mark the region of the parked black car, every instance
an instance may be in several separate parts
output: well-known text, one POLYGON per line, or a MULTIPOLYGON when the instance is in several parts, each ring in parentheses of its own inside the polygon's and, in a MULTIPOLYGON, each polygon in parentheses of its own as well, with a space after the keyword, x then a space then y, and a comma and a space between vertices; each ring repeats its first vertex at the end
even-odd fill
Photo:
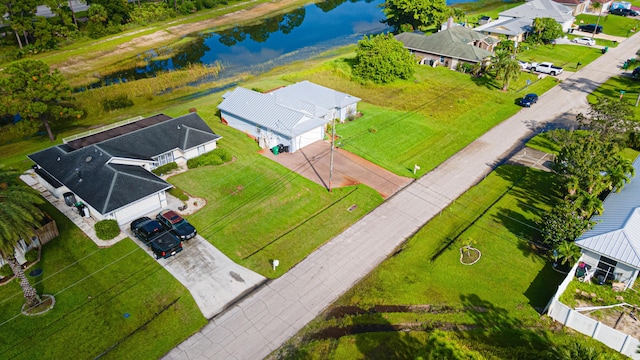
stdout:
POLYGON ((195 228, 186 220, 174 211, 172 210, 164 210, 157 215, 156 219, 167 229, 171 231, 181 240, 188 240, 196 236, 197 232, 195 228))
POLYGON ((587 24, 585 25, 580 25, 578 29, 581 31, 586 32, 593 33, 595 29, 597 34, 602 33, 603 29, 604 28, 600 25, 597 26, 597 30, 595 24, 587 24))
POLYGON ((636 67, 633 71, 632 73, 632 77, 637 79, 640 78, 640 67, 636 67))
POLYGON ((133 221, 131 224, 131 229, 134 235, 151 249, 156 259, 163 258, 167 258, 176 254, 182 250, 182 242, 174 235, 163 227, 158 221, 150 219, 149 217, 143 217, 133 221))
POLYGON ((526 95, 525 95, 523 99, 520 100, 520 105, 526 107, 530 107, 531 105, 536 103, 538 99, 538 95, 536 94, 531 93, 526 95))
POLYGON ((610 15, 611 14, 622 16, 636 16, 640 15, 635 11, 631 9, 621 8, 617 8, 609 11, 610 15))

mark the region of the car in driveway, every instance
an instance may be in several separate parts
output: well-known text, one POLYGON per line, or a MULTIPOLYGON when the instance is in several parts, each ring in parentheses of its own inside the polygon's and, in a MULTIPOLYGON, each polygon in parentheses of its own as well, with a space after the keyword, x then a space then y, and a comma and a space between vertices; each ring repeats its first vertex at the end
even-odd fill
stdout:
POLYGON ((603 29, 604 28, 600 25, 590 24, 586 24, 584 25, 580 25, 578 29, 580 31, 592 33, 595 31, 596 34, 602 33, 603 29))
POLYGON ((521 106, 526 107, 530 107, 531 105, 536 103, 538 99, 538 95, 533 93, 529 93, 531 94, 526 94, 519 102, 521 106))
POLYGON ((594 39, 587 37, 579 37, 581 38, 576 38, 572 40, 573 43, 586 45, 591 46, 595 45, 596 41, 594 39))
POLYGON ((181 240, 188 240, 196 236, 197 232, 195 227, 173 210, 163 210, 157 215, 156 220, 162 224, 167 230, 169 230, 181 240))
POLYGON ((617 8, 609 11, 610 14, 622 16, 637 16, 639 15, 637 11, 631 9, 621 8, 617 8))
POLYGON ((131 223, 131 230, 136 238, 137 238, 150 248, 153 254, 156 259, 167 258, 174 255, 183 250, 181 241, 176 236, 166 229, 157 221, 145 216, 135 220, 131 223))

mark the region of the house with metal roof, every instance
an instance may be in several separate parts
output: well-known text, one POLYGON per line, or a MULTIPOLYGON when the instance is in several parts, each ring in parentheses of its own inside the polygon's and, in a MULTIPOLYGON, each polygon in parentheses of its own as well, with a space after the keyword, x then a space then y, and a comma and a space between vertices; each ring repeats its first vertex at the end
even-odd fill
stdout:
MULTIPOLYGON (((624 283, 627 288, 633 285, 640 270, 640 181, 631 180, 619 193, 613 192, 609 194, 603 203, 604 213, 591 218, 597 223, 593 228, 587 231, 574 242, 582 249, 583 261, 596 270, 594 277, 602 276, 603 281, 607 279, 624 283)), ((636 171, 640 171, 640 158, 637 158, 633 165, 636 171)))
POLYGON ((564 32, 567 32, 576 18, 572 15, 573 9, 552 0, 530 0, 521 5, 504 11, 499 13, 499 18, 513 18, 530 19, 532 23, 535 18, 551 18, 557 21, 561 25, 564 32))
POLYGON ((121 225, 141 216, 157 211, 167 206, 166 191, 173 187, 150 171, 169 162, 184 163, 189 159, 211 151, 217 147, 217 142, 221 137, 213 132, 197 113, 189 113, 188 115, 172 118, 162 114, 132 122, 65 142, 64 144, 46 149, 28 156, 35 163, 34 168, 38 181, 56 198, 73 199, 72 203, 82 203, 87 210, 84 216, 91 216, 97 220, 114 219, 121 225))
POLYGON ((492 51, 499 40, 464 27, 460 26, 453 26, 437 33, 427 36, 420 32, 406 32, 395 35, 395 39, 403 43, 404 47, 411 51, 418 59, 419 64, 439 65, 444 66, 454 70, 459 63, 467 63, 474 64, 485 60, 493 55, 492 51))
POLYGON ((341 121, 356 115, 359 98, 307 81, 303 81, 265 93, 255 91, 240 87, 224 94, 222 102, 218 105, 223 123, 246 133, 257 140, 262 148, 272 148, 281 144, 288 148, 288 152, 294 152, 316 141, 324 139, 327 124, 334 119, 341 121))

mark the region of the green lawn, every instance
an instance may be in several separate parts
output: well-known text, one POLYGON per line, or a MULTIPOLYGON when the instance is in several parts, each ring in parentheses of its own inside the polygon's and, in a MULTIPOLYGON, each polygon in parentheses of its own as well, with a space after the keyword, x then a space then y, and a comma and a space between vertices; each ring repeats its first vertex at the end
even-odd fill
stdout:
MULTIPOLYGON (((614 15, 604 15, 600 19, 599 25, 603 26, 603 33, 610 35, 624 37, 628 37, 634 34, 634 30, 640 30, 640 20, 614 15)), ((597 15, 580 14, 576 18, 575 22, 577 25, 584 24, 596 24, 598 17, 597 15)))
MULTIPOLYGON (((454 204, 432 220, 394 254, 340 299, 323 315, 311 323, 281 351, 305 355, 317 359, 366 358, 407 358, 426 357, 426 339, 432 329, 444 329, 457 341, 455 346, 473 351, 487 359, 544 359, 544 352, 558 345, 578 340, 564 331, 551 331, 548 323, 540 318, 538 311, 542 310, 564 276, 554 271, 544 253, 526 241, 536 239, 535 220, 548 210, 555 199, 553 177, 550 173, 514 166, 502 166, 492 173, 481 183, 456 200, 454 204), (483 254, 476 264, 468 266, 460 263, 460 248, 468 243, 469 238, 483 254), (322 336, 327 328, 350 329, 364 329, 376 323, 379 327, 356 335, 339 336, 336 341, 322 336), (386 309, 381 306, 432 305, 432 310, 414 311, 386 309), (419 331, 397 332, 388 330, 392 325, 410 327, 419 331), (355 309, 363 309, 362 313, 356 314, 355 309)), ((592 340, 590 344, 615 359, 617 353, 592 340)))
POLYGON ((476 78, 444 68, 418 67, 415 81, 402 81, 386 86, 367 85, 363 86, 344 79, 340 74, 346 71, 345 60, 337 60, 317 68, 290 75, 286 79, 293 82, 304 79, 343 91, 363 99, 359 106, 363 116, 357 120, 338 125, 339 146, 402 176, 412 177, 414 165, 418 164, 421 168, 417 176, 423 175, 500 122, 511 116, 521 109, 517 104, 517 100, 529 92, 543 93, 558 83, 550 76, 538 82, 535 75, 523 72, 518 80, 512 83, 508 92, 501 91, 501 84, 487 76, 476 78), (532 80, 532 85, 526 87, 526 80, 532 80))
POLYGON ((0 358, 9 359, 61 359, 76 356, 83 358, 93 358, 104 353, 106 358, 155 359, 166 353, 187 337, 201 328, 206 322, 189 292, 133 241, 126 239, 109 248, 100 249, 66 218, 51 206, 47 205, 46 210, 56 221, 61 235, 42 248, 42 260, 33 267, 43 269, 43 274, 35 278, 28 276, 40 294, 55 294, 56 304, 52 311, 42 316, 30 317, 20 315, 20 309, 24 301, 20 288, 15 280, 0 289, 0 358))
POLYGON ((623 100, 631 105, 631 107, 634 112, 634 119, 640 119, 640 106, 636 106, 636 102, 640 95, 640 79, 635 79, 630 76, 631 71, 627 69, 625 75, 611 77, 591 94, 587 96, 588 101, 592 103, 596 101, 596 97, 602 97, 619 98, 621 94, 621 91, 624 91, 623 100))
POLYGON ((583 66, 588 64, 597 58, 601 55, 600 49, 586 46, 564 45, 554 45, 550 44, 546 45, 531 46, 524 43, 521 47, 521 52, 518 53, 518 59, 529 62, 552 62, 554 65, 563 67, 568 71, 575 71, 577 62, 580 62, 583 66))

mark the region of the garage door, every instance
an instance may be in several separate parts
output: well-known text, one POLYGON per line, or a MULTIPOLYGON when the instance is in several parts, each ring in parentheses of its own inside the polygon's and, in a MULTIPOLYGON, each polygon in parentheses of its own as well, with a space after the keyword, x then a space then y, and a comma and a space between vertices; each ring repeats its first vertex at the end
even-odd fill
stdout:
POLYGON ((139 201, 116 212, 115 215, 117 221, 119 225, 123 225, 128 223, 140 217, 151 214, 155 216, 154 212, 159 212, 162 207, 159 198, 158 194, 154 194, 154 195, 148 198, 139 201))
POLYGON ((297 145, 295 150, 298 150, 316 141, 324 139, 323 127, 318 127, 301 135, 296 138, 296 145, 297 145))

